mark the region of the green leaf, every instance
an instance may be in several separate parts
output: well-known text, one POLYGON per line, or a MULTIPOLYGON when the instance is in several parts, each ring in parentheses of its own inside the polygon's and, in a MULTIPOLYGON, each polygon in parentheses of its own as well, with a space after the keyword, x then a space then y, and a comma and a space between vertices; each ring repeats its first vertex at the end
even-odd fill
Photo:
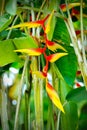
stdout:
POLYGON ((16 14, 17 6, 17 0, 9 0, 6 6, 6 11, 11 15, 15 15, 16 14))
POLYGON ((72 90, 72 87, 67 84, 63 79, 60 79, 59 83, 60 83, 59 89, 60 93, 60 96, 62 104, 66 101, 66 96, 69 92, 70 91, 72 90))
POLYGON ((13 39, 13 41, 17 49, 21 49, 34 48, 38 47, 35 40, 30 36, 26 36, 28 37, 22 37, 13 39))
POLYGON ((68 101, 72 101, 76 103, 80 102, 84 100, 87 101, 87 92, 85 88, 86 87, 80 87, 82 88, 77 88, 72 90, 67 94, 66 98, 68 101))
POLYGON ((64 48, 67 50, 68 53, 69 54, 61 58, 55 62, 58 68, 64 79, 68 84, 72 86, 74 82, 76 74, 77 68, 77 61, 76 56, 74 52, 73 48, 68 46, 69 47, 64 48))
POLYGON ((14 50, 15 48, 12 42, 12 40, 3 40, 5 41, 0 41, 0 67, 3 66, 4 66, 10 63, 17 61, 19 61, 19 59, 17 55, 16 54, 15 52, 14 54, 14 50))
POLYGON ((13 17, 12 17, 7 14, 3 14, 5 15, 0 16, 0 32, 3 31, 7 26, 8 28, 8 26, 12 21, 13 17))
POLYGON ((57 18, 57 20, 54 32, 53 37, 54 40, 58 40, 68 45, 70 45, 71 40, 70 39, 70 35, 69 34, 66 26, 63 19, 59 18, 57 18))
POLYGON ((64 106, 65 114, 62 114, 61 117, 61 130, 77 130, 78 121, 78 117, 77 106, 76 104, 72 102, 69 102, 64 106))

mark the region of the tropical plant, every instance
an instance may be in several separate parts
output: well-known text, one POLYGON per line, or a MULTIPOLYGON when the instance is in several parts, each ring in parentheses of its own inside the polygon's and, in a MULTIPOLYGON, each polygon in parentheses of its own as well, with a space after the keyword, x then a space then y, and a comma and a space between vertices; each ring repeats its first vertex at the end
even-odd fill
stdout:
POLYGON ((56 0, 50 1, 52 0, 23 0, 12 0, 4 1, 6 0, 1 0, 0 15, 0 78, 0 111, 1 123, 0 130, 13 130, 11 129, 18 130, 16 129, 33 130, 79 130, 83 129, 84 130, 87 128, 86 125, 87 120, 85 114, 86 116, 87 100, 87 68, 86 55, 87 47, 86 43, 87 23, 87 17, 86 13, 87 5, 87 1, 70 0, 60 1, 56 0))

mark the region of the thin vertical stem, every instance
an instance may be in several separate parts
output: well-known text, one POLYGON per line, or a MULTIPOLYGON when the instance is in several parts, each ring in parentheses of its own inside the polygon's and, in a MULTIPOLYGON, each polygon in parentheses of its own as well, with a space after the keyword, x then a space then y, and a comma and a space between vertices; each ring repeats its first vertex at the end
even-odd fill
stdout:
POLYGON ((25 92, 25 130, 28 130, 28 105, 29 97, 27 89, 25 92))
MULTIPOLYGON (((32 9, 31 11, 32 21, 35 21, 35 13, 32 9)), ((32 28, 32 36, 35 36, 35 28, 32 28)), ((31 3, 31 7, 33 7, 33 3, 31 3)))
POLYGON ((57 125, 57 126, 56 130, 59 130, 60 124, 60 117, 61 111, 59 111, 58 114, 57 125))
POLYGON ((21 100, 22 93, 22 89, 24 81, 25 72, 29 59, 27 56, 26 58, 23 70, 21 79, 20 84, 20 89, 18 98, 17 102, 16 113, 15 117, 14 130, 17 130, 18 129, 18 125, 19 113, 21 100))
POLYGON ((31 87, 31 81, 32 83, 31 74, 29 72, 30 67, 30 63, 27 64, 26 73, 26 84, 27 88, 25 92, 25 130, 30 130, 30 101, 31 87))
POLYGON ((81 37, 82 49, 83 58, 85 66, 87 66, 86 57, 84 45, 84 39, 83 26, 83 0, 81 0, 80 12, 80 16, 81 26, 81 37))
MULTIPOLYGON (((12 30, 13 29, 9 30, 6 40, 7 38, 8 40, 11 34, 12 30)), ((17 15, 14 20, 12 24, 12 27, 14 25, 18 18, 18 15, 17 15)))
POLYGON ((79 50, 77 37, 76 36, 75 31, 73 26, 72 21, 69 10, 67 4, 67 0, 66 0, 66 4, 68 16, 68 18, 69 19, 65 20, 65 22, 67 26, 68 31, 69 29, 70 36, 74 47, 75 53, 77 57, 78 62, 82 75, 86 89, 87 89, 87 67, 84 61, 83 57, 80 52, 79 50))
POLYGON ((0 14, 2 15, 4 11, 5 0, 2 0, 1 5, 2 3, 1 10, 0 14))
POLYGON ((7 94, 5 92, 5 88, 2 84, 1 97, 1 117, 2 129, 5 130, 9 130, 8 119, 7 106, 7 94))

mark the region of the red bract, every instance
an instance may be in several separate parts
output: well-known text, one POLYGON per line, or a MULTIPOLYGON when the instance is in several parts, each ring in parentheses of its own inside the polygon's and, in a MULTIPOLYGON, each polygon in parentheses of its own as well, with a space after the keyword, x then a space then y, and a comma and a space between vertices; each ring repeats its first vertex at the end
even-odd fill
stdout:
POLYGON ((78 88, 82 87, 81 86, 80 83, 76 82, 77 89, 78 88))
MULTIPOLYGON (((65 12, 67 9, 68 6, 68 9, 70 9, 77 6, 80 6, 81 3, 71 3, 67 5, 67 7, 66 8, 66 4, 61 4, 60 7, 63 12, 65 12)), ((84 4, 84 3, 83 2, 83 4, 84 4)))
POLYGON ((54 52, 55 51, 58 49, 62 49, 62 50, 66 51, 65 48, 64 48, 60 45, 47 39, 46 40, 46 44, 48 48, 49 49, 54 52))
POLYGON ((73 8, 72 7, 71 15, 79 15, 81 13, 79 11, 73 8))

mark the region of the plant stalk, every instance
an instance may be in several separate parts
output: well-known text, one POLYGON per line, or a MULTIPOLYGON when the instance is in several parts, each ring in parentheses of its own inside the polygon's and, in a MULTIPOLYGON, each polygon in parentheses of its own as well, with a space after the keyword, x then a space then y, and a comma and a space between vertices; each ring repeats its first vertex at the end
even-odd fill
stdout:
MULTIPOLYGON (((84 52, 84 46, 83 49, 83 56, 82 56, 78 46, 78 42, 75 32, 72 21, 69 10, 67 5, 67 1, 66 3, 67 11, 68 15, 68 19, 64 21, 66 22, 65 23, 69 32, 71 39, 75 52, 75 53, 77 57, 78 62, 82 75, 84 81, 84 85, 85 85, 87 91, 87 66, 84 59, 86 58, 84 52)), ((81 27, 82 31, 81 29, 82 32, 82 35, 83 35, 83 27, 81 27)), ((83 36, 82 37, 81 35, 82 39, 83 39, 83 36)), ((82 24, 81 26, 83 26, 82 24)), ((82 22, 82 19, 81 20, 82 22)))
POLYGON ((29 97, 27 89, 25 92, 25 130, 28 130, 28 108, 29 104, 28 106, 29 101, 29 97))
MULTIPOLYGON (((10 30, 9 31, 6 39, 9 39, 12 32, 12 29, 10 30)), ((14 20, 12 24, 13 27, 18 18, 18 15, 17 15, 14 20)))
POLYGON ((2 84, 1 97, 1 119, 2 129, 5 130, 9 130, 8 119, 7 106, 7 95, 5 91, 5 88, 2 84))
POLYGON ((21 100, 22 92, 22 88, 23 86, 25 73, 26 69, 29 59, 29 57, 26 57, 26 58, 23 70, 21 79, 20 84, 20 91, 18 92, 20 92, 18 97, 17 104, 15 117, 14 130, 18 130, 18 125, 19 113, 21 100))

